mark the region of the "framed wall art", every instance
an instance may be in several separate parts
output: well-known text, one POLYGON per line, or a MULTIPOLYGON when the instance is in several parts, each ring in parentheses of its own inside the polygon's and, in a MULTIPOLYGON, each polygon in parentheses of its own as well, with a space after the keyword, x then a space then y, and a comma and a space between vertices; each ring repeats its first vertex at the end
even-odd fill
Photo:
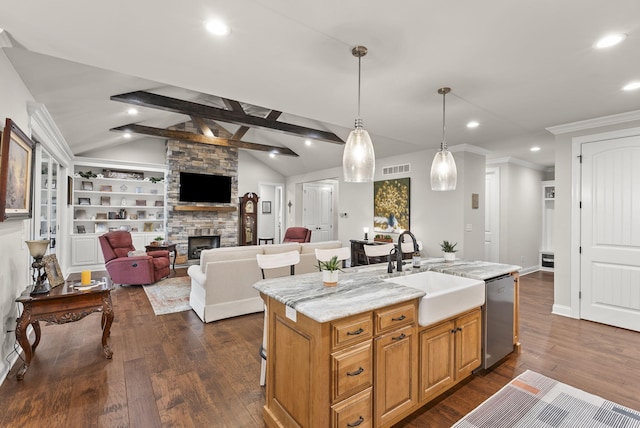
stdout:
POLYGON ((271 201, 263 201, 262 204, 262 213, 265 214, 271 214, 271 201))
POLYGON ((410 178, 402 178, 374 182, 374 232, 391 233, 399 233, 402 231, 410 229, 410 178))
POLYGON ((11 119, 6 118, 5 127, 1 137, 0 160, 0 221, 11 219, 23 219, 32 217, 33 180, 34 144, 18 127, 11 119))
POLYGON ((46 274, 51 288, 57 287, 65 282, 64 278, 63 276, 55 254, 50 254, 43 257, 42 261, 44 265, 46 274))

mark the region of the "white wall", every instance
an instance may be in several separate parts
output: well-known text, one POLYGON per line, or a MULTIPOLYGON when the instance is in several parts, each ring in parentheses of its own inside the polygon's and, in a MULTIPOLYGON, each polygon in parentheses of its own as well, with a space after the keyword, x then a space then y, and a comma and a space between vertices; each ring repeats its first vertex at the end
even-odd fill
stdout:
MULTIPOLYGON (((430 257, 441 257, 440 242, 444 240, 458 242, 458 256, 463 257, 468 248, 469 254, 483 254, 484 242, 484 213, 474 210, 465 216, 465 201, 470 207, 471 193, 479 193, 480 200, 484 200, 484 188, 485 166, 484 156, 463 152, 454 152, 459 176, 459 184, 455 192, 435 192, 430 189, 430 169, 435 150, 424 150, 409 154, 377 159, 374 181, 407 177, 411 177, 410 229, 417 239, 423 241, 423 255, 430 257), (405 164, 411 164, 410 174, 382 175, 383 167, 405 164), (465 221, 473 223, 478 233, 464 234, 465 221)), ((301 187, 301 183, 332 178, 339 179, 338 206, 339 213, 347 213, 347 217, 339 217, 337 237, 344 245, 349 245, 349 239, 363 239, 363 227, 368 227, 373 231, 373 183, 346 183, 342 178, 342 168, 332 168, 296 176, 288 177, 286 190, 287 198, 291 198, 294 206, 292 211, 300 207, 302 200, 296 189, 301 187)))
POLYGON ((258 160, 245 150, 238 150, 238 195, 241 196, 248 192, 253 192, 259 195, 259 186, 260 182, 279 183, 284 183, 284 177, 277 172, 258 160))
MULTIPOLYGON (((11 365, 7 363, 7 357, 11 354, 9 360, 11 364, 18 357, 12 352, 14 348, 16 320, 19 314, 15 300, 26 288, 31 283, 30 264, 30 257, 24 241, 31 238, 29 234, 31 220, 13 220, 0 223, 0 382, 4 381, 11 365), (7 330, 13 331, 7 334, 7 330)), ((30 134, 27 107, 27 102, 32 102, 33 98, 7 58, 3 50, 0 50, 0 87, 2 94, 0 98, 0 117, 3 128, 5 118, 9 117, 28 135, 30 134)))
POLYGON ((515 160, 508 159, 500 163, 491 163, 491 167, 498 167, 500 171, 500 249, 499 262, 504 263, 518 265, 523 267, 525 271, 536 270, 539 263, 539 254, 541 238, 541 214, 542 206, 540 186, 545 177, 545 172, 539 168, 522 163, 515 160))
POLYGON ((80 154, 83 158, 84 157, 113 160, 117 161, 136 162, 148 164, 156 164, 165 165, 167 151, 166 144, 166 140, 155 138, 140 138, 116 146, 88 151, 80 154))

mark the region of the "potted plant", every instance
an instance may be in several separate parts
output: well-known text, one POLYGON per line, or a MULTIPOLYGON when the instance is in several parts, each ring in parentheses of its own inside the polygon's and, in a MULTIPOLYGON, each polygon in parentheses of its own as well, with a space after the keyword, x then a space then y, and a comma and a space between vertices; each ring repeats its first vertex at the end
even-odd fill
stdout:
POLYGON ((332 287, 337 285, 338 279, 338 271, 342 271, 341 267, 342 261, 338 260, 338 256, 333 256, 330 260, 324 261, 318 261, 318 266, 322 273, 323 286, 332 287))
POLYGON ((393 242, 393 238, 389 235, 384 235, 376 234, 374 237, 374 241, 381 242, 389 242, 389 243, 393 242))
POLYGON ((444 257, 445 261, 454 261, 455 259, 455 252, 457 251, 455 248, 457 244, 458 243, 453 243, 453 244, 446 240, 441 243, 441 248, 444 254, 444 257))
POLYGON ((161 241, 162 241, 165 239, 161 236, 157 236, 151 243, 151 245, 158 246, 160 245, 161 241))

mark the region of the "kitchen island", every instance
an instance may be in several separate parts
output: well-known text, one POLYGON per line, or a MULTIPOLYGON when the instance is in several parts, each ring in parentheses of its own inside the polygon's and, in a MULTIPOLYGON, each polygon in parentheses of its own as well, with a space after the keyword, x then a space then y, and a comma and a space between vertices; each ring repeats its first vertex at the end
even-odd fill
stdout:
POLYGON ((425 291, 385 281, 391 277, 410 275, 420 272, 433 271, 482 280, 506 273, 517 275, 518 266, 461 261, 443 264, 439 259, 423 260, 420 268, 405 267, 403 272, 387 273, 385 264, 347 269, 340 276, 337 287, 323 287, 320 272, 260 281, 253 286, 260 291, 267 308, 267 389, 263 417, 269 427, 286 427, 391 426, 468 376, 481 365, 482 320, 480 307, 456 314, 434 325, 418 326, 417 317, 421 298, 426 295, 425 291))

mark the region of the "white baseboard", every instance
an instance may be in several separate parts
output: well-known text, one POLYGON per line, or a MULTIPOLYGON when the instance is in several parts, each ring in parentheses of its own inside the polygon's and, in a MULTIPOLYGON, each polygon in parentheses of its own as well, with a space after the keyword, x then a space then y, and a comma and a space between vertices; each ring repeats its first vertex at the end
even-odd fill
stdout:
POLYGON ((524 275, 526 275, 540 270, 540 267, 537 265, 533 265, 535 266, 531 266, 524 268, 522 268, 519 272, 521 276, 524 275))
POLYGON ((552 314, 563 316, 571 318, 577 318, 572 315, 572 309, 570 306, 554 304, 552 307, 552 314))

